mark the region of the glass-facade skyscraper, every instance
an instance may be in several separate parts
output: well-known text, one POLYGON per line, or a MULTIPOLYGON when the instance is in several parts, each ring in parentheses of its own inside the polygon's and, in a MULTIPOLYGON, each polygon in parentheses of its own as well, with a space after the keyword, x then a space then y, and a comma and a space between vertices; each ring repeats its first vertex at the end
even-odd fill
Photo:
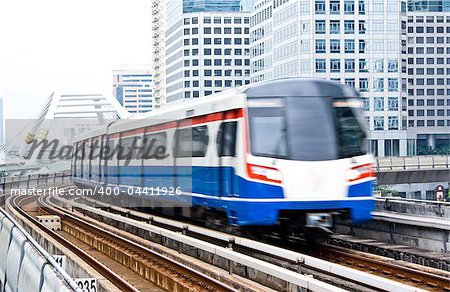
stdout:
POLYGON ((183 0, 183 13, 202 12, 216 12, 223 11, 232 12, 236 12, 241 10, 241 0, 183 0))
POLYGON ((408 1, 408 11, 412 12, 416 11, 429 12, 449 12, 450 10, 450 0, 436 0, 432 1, 424 0, 426 1, 420 0, 412 0, 408 1))

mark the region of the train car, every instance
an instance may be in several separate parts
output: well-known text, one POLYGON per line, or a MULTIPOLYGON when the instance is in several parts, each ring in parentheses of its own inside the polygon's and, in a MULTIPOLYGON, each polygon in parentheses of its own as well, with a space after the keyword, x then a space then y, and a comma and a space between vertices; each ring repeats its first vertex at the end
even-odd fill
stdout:
POLYGON ((233 226, 288 226, 293 229, 317 228, 327 229, 333 226, 334 218, 343 216, 355 223, 370 219, 374 204, 372 197, 372 186, 374 181, 373 158, 367 151, 365 121, 363 117, 359 95, 353 88, 330 81, 315 79, 287 78, 258 83, 232 89, 202 98, 174 104, 153 112, 118 121, 80 136, 75 140, 74 149, 89 151, 89 147, 97 141, 102 145, 130 147, 134 137, 139 137, 143 147, 150 140, 166 148, 165 159, 159 159, 132 157, 131 159, 74 157, 72 164, 72 181, 80 187, 112 187, 121 189, 159 187, 174 188, 191 185, 180 193, 191 200, 192 207, 183 215, 217 220, 223 218, 221 223, 233 226))

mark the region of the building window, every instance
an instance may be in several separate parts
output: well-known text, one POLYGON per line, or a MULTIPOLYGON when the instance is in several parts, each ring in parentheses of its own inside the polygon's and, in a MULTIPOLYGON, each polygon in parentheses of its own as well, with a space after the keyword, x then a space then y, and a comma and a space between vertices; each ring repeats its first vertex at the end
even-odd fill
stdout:
POLYGON ((336 20, 338 21, 333 20, 331 21, 330 22, 330 33, 333 34, 340 34, 340 21, 336 20))
POLYGON ((318 39, 320 40, 316 40, 315 49, 317 54, 318 53, 325 53, 326 51, 326 41, 322 39, 318 39))
POLYGON ((388 118, 388 129, 391 130, 398 130, 398 117, 390 116, 388 118))
POLYGON ((345 85, 350 86, 354 88, 355 88, 355 79, 353 78, 346 78, 345 81, 345 85))
POLYGON ((355 63, 354 59, 345 59, 345 72, 355 72, 355 63))
POLYGON ((344 30, 345 34, 354 34, 355 27, 354 26, 354 21, 352 20, 345 20, 344 23, 344 30))
POLYGON ((374 130, 383 130, 384 128, 384 119, 385 118, 381 117, 376 116, 375 118, 374 116, 374 130))
POLYGON ((384 60, 382 59, 376 59, 375 62, 375 72, 383 72, 384 70, 384 60))
POLYGON ((383 111, 384 109, 384 98, 382 97, 375 97, 374 100, 374 111, 383 111))
POLYGON ((388 62, 388 72, 397 72, 398 70, 398 61, 394 59, 389 59, 388 62))
POLYGON ((392 140, 389 139, 385 140, 385 156, 399 156, 399 141, 398 139, 394 139, 392 140))
POLYGON ((369 111, 370 107, 370 101, 368 97, 364 97, 362 98, 363 102, 363 110, 365 111, 369 111))
POLYGON ((364 15, 366 11, 365 0, 360 0, 358 4, 359 14, 364 15))
POLYGON ((365 59, 360 59, 359 62, 359 72, 368 72, 368 65, 365 59))
POLYGON ((325 72, 326 72, 326 60, 324 59, 316 59, 316 72, 320 73, 325 72))
POLYGON ((340 72, 340 59, 331 59, 330 62, 330 68, 331 72, 340 72))
POLYGON ((369 82, 367 78, 361 78, 359 81, 359 91, 362 92, 367 92, 369 89, 369 82))
POLYGON ((330 52, 333 53, 340 53, 340 40, 338 39, 333 39, 331 40, 330 41, 330 52))
POLYGON ((325 14, 326 7, 325 2, 326 1, 321 0, 319 1, 315 1, 315 13, 318 14, 325 14))
POLYGON ((344 2, 344 13, 347 14, 354 14, 355 8, 354 1, 350 1, 346 0, 344 2))
POLYGON ((340 12, 340 1, 332 0, 330 2, 330 14, 339 14, 340 12))
POLYGON ((383 92, 384 90, 384 79, 382 78, 378 78, 374 79, 374 91, 377 92, 383 92))
POLYGON ((388 97, 388 110, 391 111, 397 111, 398 109, 398 97, 388 97))
POLYGON ((346 39, 345 42, 345 53, 354 53, 355 51, 355 41, 353 40, 346 39))
POLYGON ((359 40, 359 53, 365 53, 366 49, 366 41, 364 40, 359 40))
POLYGON ((398 79, 396 78, 388 78, 388 91, 391 92, 397 92, 398 90, 398 79))
POLYGON ((324 34, 325 32, 325 20, 316 20, 315 25, 315 29, 316 33, 320 34, 324 34))
POLYGON ((359 23, 359 34, 365 34, 366 32, 366 24, 365 20, 360 20, 359 23))

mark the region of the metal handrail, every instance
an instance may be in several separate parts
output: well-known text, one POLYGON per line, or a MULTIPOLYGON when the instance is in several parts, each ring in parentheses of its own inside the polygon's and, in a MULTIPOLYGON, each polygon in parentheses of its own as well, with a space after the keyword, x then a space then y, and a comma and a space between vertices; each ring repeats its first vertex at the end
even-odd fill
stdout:
POLYGON ((387 197, 380 197, 378 196, 374 198, 376 201, 385 202, 394 202, 396 201, 404 203, 405 202, 420 203, 432 205, 441 205, 450 206, 450 202, 442 201, 425 200, 417 199, 413 199, 398 197, 393 196, 387 197))
POLYGON ((29 234, 11 215, 2 208, 0 208, 0 212, 13 223, 13 224, 25 237, 31 244, 46 260, 62 277, 67 284, 71 287, 73 291, 77 291, 81 292, 82 290, 78 286, 74 280, 69 276, 49 253, 29 234))
POLYGON ((376 168, 377 172, 383 171, 396 170, 419 169, 450 169, 450 155, 445 155, 437 156, 406 156, 394 157, 376 158, 376 168), (420 163, 424 160, 430 160, 431 164, 429 163, 420 163), (416 159, 418 161, 413 164, 409 163, 416 159), (437 161, 437 157, 441 158, 440 161, 437 161))

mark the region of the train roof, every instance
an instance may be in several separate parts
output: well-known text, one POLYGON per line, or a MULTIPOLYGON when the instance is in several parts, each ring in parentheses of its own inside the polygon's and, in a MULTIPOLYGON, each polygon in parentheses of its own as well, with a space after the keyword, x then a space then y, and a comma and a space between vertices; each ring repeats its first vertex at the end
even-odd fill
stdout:
POLYGON ((75 142, 108 133, 115 133, 134 129, 145 126, 207 114, 217 112, 243 107, 247 97, 321 97, 325 98, 340 97, 360 97, 354 88, 331 81, 323 79, 297 78, 285 78, 265 81, 230 89, 217 93, 211 95, 193 99, 182 100, 171 103, 169 107, 165 107, 148 113, 132 115, 129 119, 115 121, 106 126, 92 130, 79 135, 74 140, 75 142))
POLYGON ((257 86, 252 86, 245 89, 246 95, 250 97, 326 97, 334 98, 337 97, 359 97, 358 92, 352 87, 337 83, 338 82, 322 79, 300 78, 283 78, 255 84, 257 86))

